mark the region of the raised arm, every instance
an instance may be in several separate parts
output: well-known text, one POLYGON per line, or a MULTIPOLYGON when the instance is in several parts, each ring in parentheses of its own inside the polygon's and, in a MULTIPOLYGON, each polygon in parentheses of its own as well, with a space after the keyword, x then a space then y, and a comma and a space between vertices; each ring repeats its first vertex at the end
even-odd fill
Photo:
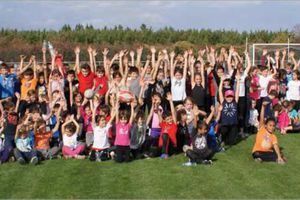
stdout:
POLYGON ((135 62, 135 52, 131 50, 129 54, 131 59, 131 63, 129 64, 132 66, 134 66, 135 62))
POLYGON ((103 66, 104 64, 105 73, 106 77, 110 80, 111 79, 110 72, 110 66, 107 65, 107 56, 109 52, 109 49, 108 48, 104 48, 103 53, 102 51, 103 57, 103 66))
MULTIPOLYGON (((19 76, 25 72, 32 64, 33 62, 32 58, 30 58, 29 62, 23 69, 22 65, 24 64, 20 64, 20 70, 17 74, 17 76, 19 76)), ((25 61, 22 61, 26 58, 25 57, 21 57, 21 63, 25 61)))
POLYGON ((156 50, 154 46, 152 46, 150 47, 151 55, 151 62, 152 68, 154 68, 156 63, 156 59, 155 56, 156 50))
POLYGON ((224 77, 225 76, 221 77, 219 88, 218 90, 220 91, 218 91, 219 95, 220 104, 222 104, 224 100, 223 91, 223 87, 224 77))
POLYGON ((175 53, 173 50, 170 54, 170 74, 171 78, 174 78, 174 68, 175 70, 174 61, 175 53))
POLYGON ((246 68, 244 72, 245 75, 247 76, 251 68, 251 62, 249 54, 246 50, 244 53, 245 54, 246 64, 246 68))
POLYGON ((139 73, 141 73, 141 59, 143 50, 143 46, 141 46, 137 48, 137 53, 136 66, 139 70, 139 73))
POLYGON ((188 53, 186 50, 184 53, 184 64, 183 75, 183 79, 186 79, 187 74, 188 62, 188 53))
POLYGON ((239 70, 238 71, 236 75, 236 78, 237 82, 236 82, 235 97, 235 101, 238 102, 239 100, 240 85, 240 80, 241 78, 239 70))
POLYGON ((137 104, 136 105, 136 101, 133 101, 130 103, 131 107, 131 113, 130 111, 131 114, 130 115, 129 124, 132 124, 135 116, 134 109, 137 104))
POLYGON ((169 100, 172 116, 173 121, 175 124, 177 120, 176 117, 176 113, 174 105, 172 100, 172 96, 170 92, 169 94, 168 92, 167 97, 168 102, 169 100))
POLYGON ((206 118, 205 122, 207 123, 205 124, 210 124, 210 123, 213 118, 215 111, 215 107, 213 106, 211 106, 210 109, 211 110, 210 115, 206 118))
POLYGON ((93 50, 91 46, 89 46, 87 50, 89 55, 90 67, 92 72, 95 72, 93 60, 93 53, 92 55, 93 50))
POLYGON ((232 56, 234 52, 234 48, 232 45, 229 50, 229 56, 228 54, 227 64, 228 72, 230 75, 233 70, 231 60, 232 62, 232 56))
POLYGON ((75 61, 75 66, 76 74, 79 74, 80 70, 80 59, 79 58, 80 50, 79 46, 77 46, 74 51, 75 53, 76 58, 75 61))
POLYGON ((259 129, 260 128, 264 126, 264 119, 266 106, 268 105, 268 102, 263 102, 262 105, 260 113, 259 129))
POLYGON ((282 52, 282 56, 280 68, 285 68, 285 63, 286 53, 287 53, 285 48, 282 52))

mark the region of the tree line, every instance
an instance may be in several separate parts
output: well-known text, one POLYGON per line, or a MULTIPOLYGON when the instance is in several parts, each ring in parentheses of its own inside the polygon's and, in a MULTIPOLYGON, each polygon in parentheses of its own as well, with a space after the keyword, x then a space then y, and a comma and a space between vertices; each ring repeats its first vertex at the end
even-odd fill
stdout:
POLYGON ((263 43, 286 42, 289 37, 291 42, 297 38, 293 32, 287 30, 273 31, 263 30, 239 32, 235 30, 222 30, 200 29, 195 29, 177 30, 171 27, 167 27, 155 30, 143 24, 138 29, 133 29, 119 25, 112 28, 105 27, 97 29, 90 25, 77 24, 73 29, 70 25, 65 25, 59 30, 28 30, 6 29, 2 28, 0 31, 0 59, 9 61, 14 60, 21 54, 31 54, 29 53, 39 54, 43 40, 51 41, 57 49, 59 49, 64 55, 66 60, 72 60, 74 57, 72 51, 76 44, 84 47, 92 44, 101 47, 109 47, 113 52, 125 47, 129 48, 136 45, 155 45, 173 49, 178 52, 182 51, 185 48, 199 48, 208 45, 215 45, 216 47, 233 45, 238 46, 244 46, 247 37, 249 44, 254 43, 263 43))

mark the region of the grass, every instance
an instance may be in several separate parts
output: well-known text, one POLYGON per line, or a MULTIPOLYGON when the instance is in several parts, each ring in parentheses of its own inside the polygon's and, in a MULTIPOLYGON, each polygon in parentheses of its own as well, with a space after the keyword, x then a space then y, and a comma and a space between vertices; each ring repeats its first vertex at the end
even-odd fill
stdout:
POLYGON ((299 171, 300 167, 300 158, 299 135, 278 136, 279 141, 288 160, 287 165, 280 165, 272 163, 257 163, 252 160, 251 155, 251 150, 255 137, 254 135, 223 153, 218 153, 215 157, 216 160, 212 166, 203 166, 203 165, 188 167, 181 166, 187 159, 182 155, 174 156, 167 160, 162 160, 158 158, 146 160, 139 160, 126 164, 117 164, 112 161, 100 163, 96 163, 85 160, 55 160, 43 162, 42 164, 34 167, 28 165, 22 166, 16 163, 11 163, 0 165, 0 198, 112 198, 116 199, 121 198, 150 198, 154 199, 159 198, 182 198, 187 199, 220 198, 224 199, 243 198, 261 199, 280 198, 291 199, 300 197, 300 175, 299 171))

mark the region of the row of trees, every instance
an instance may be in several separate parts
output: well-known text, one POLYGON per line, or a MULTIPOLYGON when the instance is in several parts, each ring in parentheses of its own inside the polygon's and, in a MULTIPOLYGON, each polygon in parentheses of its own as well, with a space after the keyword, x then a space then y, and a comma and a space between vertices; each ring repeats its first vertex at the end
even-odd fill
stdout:
POLYGON ((116 51, 120 49, 137 45, 159 45, 179 51, 187 47, 196 48, 202 47, 206 45, 224 46, 228 46, 232 44, 236 46, 244 46, 247 37, 249 43, 263 42, 267 43, 278 42, 286 42, 289 37, 291 42, 295 37, 295 34, 286 30, 276 31, 277 32, 263 30, 246 32, 240 32, 232 30, 189 29, 185 30, 176 30, 171 27, 167 27, 154 31, 152 28, 142 24, 139 29, 135 29, 125 28, 120 25, 113 28, 109 28, 105 27, 101 29, 96 29, 91 25, 86 25, 78 24, 73 28, 69 25, 64 25, 59 31, 49 30, 42 30, 22 31, 2 28, 0 32, 0 59, 11 61, 16 59, 18 54, 27 54, 36 52, 40 50, 43 40, 50 41, 65 54, 65 60, 72 60, 73 56, 70 51, 75 45, 86 46, 90 44, 101 46, 106 46, 116 51))

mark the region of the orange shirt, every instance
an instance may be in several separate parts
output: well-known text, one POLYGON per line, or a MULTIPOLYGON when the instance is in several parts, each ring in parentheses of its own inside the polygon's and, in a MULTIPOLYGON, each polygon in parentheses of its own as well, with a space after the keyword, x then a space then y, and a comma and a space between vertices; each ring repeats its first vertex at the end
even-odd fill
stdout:
POLYGON ((52 132, 50 131, 51 132, 40 133, 36 133, 35 136, 35 145, 36 149, 45 150, 50 148, 49 143, 49 141, 52 136, 52 132))
POLYGON ((252 151, 253 152, 259 151, 264 152, 273 152, 273 145, 278 143, 277 140, 277 138, 275 134, 271 134, 264 128, 266 127, 261 127, 263 128, 260 128, 257 134, 255 144, 252 151))
POLYGON ((22 100, 26 99, 28 91, 31 90, 35 90, 37 85, 37 79, 33 78, 32 80, 27 81, 23 78, 21 81, 21 100, 22 100))

